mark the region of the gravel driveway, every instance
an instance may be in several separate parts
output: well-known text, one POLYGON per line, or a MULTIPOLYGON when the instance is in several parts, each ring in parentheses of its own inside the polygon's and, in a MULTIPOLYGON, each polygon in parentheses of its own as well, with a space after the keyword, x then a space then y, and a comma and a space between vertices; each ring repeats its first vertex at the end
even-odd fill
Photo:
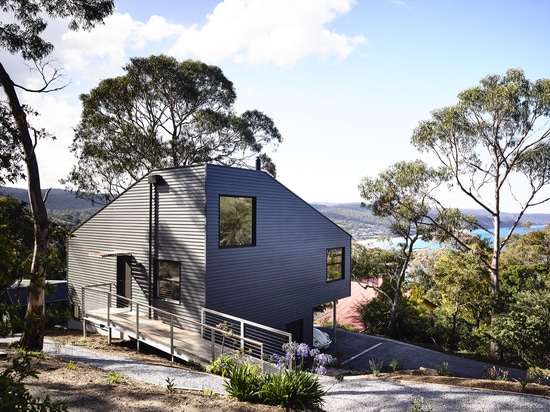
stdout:
MULTIPOLYGON (((550 411, 550 399, 504 392, 493 392, 441 385, 394 382, 387 380, 366 380, 359 377, 346 377, 341 383, 330 377, 321 377, 322 385, 327 391, 324 408, 328 412, 376 411, 395 412, 409 411, 415 396, 422 396, 434 412, 441 411, 550 411)), ((46 340, 43 351, 52 355, 121 373, 127 376, 163 386, 167 376, 171 376, 178 388, 203 390, 204 388, 223 393, 222 378, 211 374, 195 372, 155 365, 145 366, 141 363, 119 358, 72 346, 58 345, 46 340)))

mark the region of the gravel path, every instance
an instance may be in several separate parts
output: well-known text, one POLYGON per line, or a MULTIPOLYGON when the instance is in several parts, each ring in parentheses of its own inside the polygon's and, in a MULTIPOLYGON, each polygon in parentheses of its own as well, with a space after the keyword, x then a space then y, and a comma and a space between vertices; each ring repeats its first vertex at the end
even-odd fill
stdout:
MULTIPOLYGON (((324 409, 329 412, 373 411, 384 412, 399 412, 408 411, 412 406, 414 397, 422 396, 433 412, 444 411, 482 411, 486 412, 499 411, 550 411, 550 399, 505 392, 486 391, 441 385, 396 382, 387 380, 366 380, 359 377, 346 377, 341 383, 330 377, 322 377, 321 381, 324 388, 328 391, 325 397, 324 409)), ((166 377, 170 377, 178 388, 197 390, 207 389, 216 392, 223 393, 223 379, 216 375, 154 365, 146 365, 142 363, 107 355, 73 346, 55 344, 47 339, 44 343, 44 353, 120 373, 133 378, 166 387, 166 377)))

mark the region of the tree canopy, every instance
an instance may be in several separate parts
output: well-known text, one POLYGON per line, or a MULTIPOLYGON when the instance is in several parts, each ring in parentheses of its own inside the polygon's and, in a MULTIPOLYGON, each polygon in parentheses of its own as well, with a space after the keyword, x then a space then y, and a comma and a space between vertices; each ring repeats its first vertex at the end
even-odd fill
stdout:
POLYGON ((397 236, 402 240, 399 246, 402 256, 400 265, 395 271, 395 280, 394 293, 390 320, 386 332, 390 336, 395 335, 396 319, 402 287, 409 264, 412 258, 415 243, 420 239, 430 240, 433 236, 435 228, 429 213, 433 206, 433 192, 448 178, 445 170, 437 170, 428 166, 423 162, 418 160, 411 162, 399 162, 382 171, 377 178, 364 177, 359 185, 360 195, 365 200, 375 216, 387 218, 391 225, 390 230, 392 234, 397 236))
POLYGON ((79 161, 65 182, 77 190, 80 196, 110 201, 138 179, 153 169, 211 162, 227 165, 245 166, 251 158, 260 157, 266 170, 275 175, 275 166, 264 150, 268 147, 278 145, 283 139, 271 118, 256 110, 250 110, 238 115, 232 107, 237 97, 232 82, 227 79, 220 68, 197 61, 188 60, 180 62, 171 57, 161 55, 145 58, 132 58, 130 64, 124 67, 125 75, 104 80, 87 94, 82 95, 83 110, 71 149, 79 161))
POLYGON ((434 154, 449 172, 458 188, 481 208, 488 212, 493 219, 493 228, 480 227, 493 235, 493 252, 490 264, 492 290, 497 294, 499 290, 498 272, 500 251, 509 239, 527 208, 547 202, 550 198, 541 192, 550 182, 550 129, 547 124, 550 113, 550 79, 540 79, 533 83, 526 79, 521 69, 511 69, 504 75, 490 75, 481 80, 480 85, 459 93, 459 101, 457 105, 433 111, 431 119, 421 122, 413 133, 412 142, 419 150, 434 154), (519 212, 507 236, 500 240, 501 221, 500 217, 506 192, 516 202, 519 212))
MULTIPOLYGON (((27 180, 29 199, 34 227, 34 245, 30 273, 31 279, 26 316, 26 323, 20 343, 25 347, 32 350, 41 350, 43 345, 45 309, 44 294, 50 234, 47 211, 42 197, 38 163, 35 150, 37 136, 44 135, 46 131, 37 131, 31 136, 31 128, 28 122, 29 108, 21 104, 17 91, 46 92, 52 80, 43 76, 44 86, 36 90, 30 90, 14 83, 4 66, 0 61, 0 83, 5 93, 6 99, 0 114, 3 118, 1 122, 1 129, 0 159, 3 170, 0 174, 1 178, 12 181, 24 175, 19 161, 23 160, 25 164, 24 176, 27 180), (10 148, 14 149, 11 154, 7 152, 10 148)), ((112 0, 55 0, 0 0, 0 9, 12 18, 0 22, 0 47, 12 54, 20 55, 23 60, 34 62, 38 68, 43 67, 41 61, 51 54, 54 48, 53 44, 44 39, 42 35, 48 23, 45 17, 69 19, 69 28, 75 30, 80 28, 89 29, 112 13, 114 5, 112 0)))

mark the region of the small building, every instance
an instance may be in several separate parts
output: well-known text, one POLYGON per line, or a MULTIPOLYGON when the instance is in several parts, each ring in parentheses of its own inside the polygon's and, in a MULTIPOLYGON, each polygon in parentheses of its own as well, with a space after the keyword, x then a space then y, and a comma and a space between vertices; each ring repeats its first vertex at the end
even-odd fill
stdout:
POLYGON ((116 293, 138 302, 198 321, 203 307, 291 333, 294 341, 312 344, 313 311, 316 306, 350 296, 350 266, 351 236, 264 171, 208 164, 194 166, 155 170, 137 182, 75 230, 68 246, 68 279, 69 299, 77 315, 82 311, 83 287, 104 284, 116 284, 116 293))

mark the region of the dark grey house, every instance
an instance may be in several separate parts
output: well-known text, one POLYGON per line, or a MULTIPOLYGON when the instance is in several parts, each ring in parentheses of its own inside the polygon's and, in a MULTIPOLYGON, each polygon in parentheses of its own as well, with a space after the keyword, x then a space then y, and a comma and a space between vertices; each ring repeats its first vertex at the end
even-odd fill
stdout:
POLYGON ((266 172, 207 164, 158 170, 140 180, 74 231, 74 236, 69 239, 68 260, 68 274, 69 298, 77 314, 82 308, 82 287, 107 283, 116 284, 116 293, 139 302, 199 321, 203 307, 292 333, 294 341, 312 343, 313 307, 349 296, 351 236, 285 187, 266 172))

